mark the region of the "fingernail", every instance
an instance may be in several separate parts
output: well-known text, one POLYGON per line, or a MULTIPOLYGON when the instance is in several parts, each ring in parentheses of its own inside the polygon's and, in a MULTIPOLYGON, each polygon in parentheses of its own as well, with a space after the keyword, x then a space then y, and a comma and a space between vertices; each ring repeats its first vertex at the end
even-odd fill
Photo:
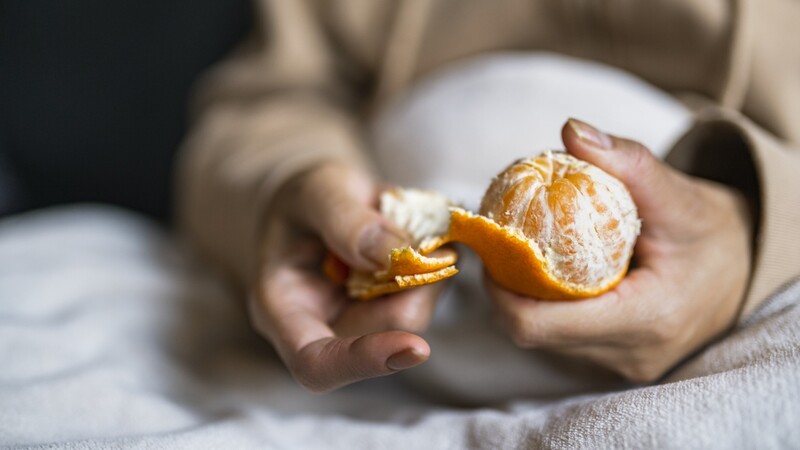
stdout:
POLYGON ((427 359, 426 355, 414 348, 410 348, 394 354, 387 359, 386 366, 390 369, 396 371, 407 369, 418 365, 427 359))
POLYGON ((391 250, 400 247, 407 245, 407 240, 401 236, 383 226, 379 223, 371 224, 364 234, 359 245, 359 251, 363 257, 376 264, 384 268, 388 263, 391 250))
POLYGON ((580 140, 589 145, 598 149, 610 149, 612 146, 611 138, 606 134, 586 123, 578 120, 570 118, 568 121, 570 128, 574 131, 578 138, 580 140))

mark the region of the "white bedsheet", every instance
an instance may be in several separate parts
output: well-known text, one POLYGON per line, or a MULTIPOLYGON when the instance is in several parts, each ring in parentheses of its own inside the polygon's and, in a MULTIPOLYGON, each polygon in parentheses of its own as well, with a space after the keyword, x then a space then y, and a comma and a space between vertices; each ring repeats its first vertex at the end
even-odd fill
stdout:
POLYGON ((476 408, 452 408, 422 399, 397 378, 386 378, 353 386, 326 396, 309 395, 294 384, 266 345, 250 332, 246 318, 224 289, 200 269, 189 264, 162 232, 132 214, 103 207, 81 206, 30 214, 0 223, 0 445, 51 448, 272 448, 281 449, 538 448, 783 448, 800 446, 800 307, 800 284, 795 284, 771 300, 748 323, 677 370, 663 385, 547 401, 524 398, 476 408))
MULTIPOLYGON (((433 351, 431 361, 403 375, 361 383, 324 396, 309 395, 292 381, 269 348, 250 328, 240 303, 216 279, 179 250, 169 235, 136 215, 109 207, 81 205, 30 213, 0 222, 0 445, 47 448, 171 448, 381 449, 614 448, 800 448, 800 282, 786 287, 732 333, 680 366, 658 386, 631 388, 602 373, 517 350, 485 321, 485 301, 476 287, 475 262, 466 255, 463 277, 449 288, 428 335, 433 351)), ((515 92, 525 91, 525 69, 539 77, 529 89, 546 89, 555 100, 566 98, 551 91, 563 88, 576 95, 572 102, 558 101, 559 107, 521 102, 513 112, 542 120, 542 130, 522 137, 524 153, 558 138, 543 131, 570 113, 613 129, 628 124, 623 131, 659 149, 686 124, 680 109, 637 83, 602 70, 591 76, 612 79, 581 91, 562 82, 580 83, 584 67, 567 77, 561 70, 575 62, 547 59, 530 61, 512 58, 500 64, 467 66, 454 81, 423 83, 421 95, 388 112, 376 135, 382 163, 396 182, 437 188, 470 200, 472 183, 485 186, 484 176, 509 159, 516 143, 497 144, 497 135, 524 133, 524 119, 503 129, 481 124, 494 115, 475 111, 493 104, 503 111, 511 98, 542 98, 532 91, 508 98, 505 88, 471 104, 463 92, 483 92, 498 82, 515 92), (449 176, 426 172, 420 164, 392 165, 392 150, 411 147, 457 161, 465 132, 489 159, 467 154, 478 169, 449 176), (633 106, 638 119, 604 115, 610 99, 623 116, 633 106), (648 132, 648 117, 664 125, 648 132), (619 92, 634 92, 628 100, 619 100, 619 92)))

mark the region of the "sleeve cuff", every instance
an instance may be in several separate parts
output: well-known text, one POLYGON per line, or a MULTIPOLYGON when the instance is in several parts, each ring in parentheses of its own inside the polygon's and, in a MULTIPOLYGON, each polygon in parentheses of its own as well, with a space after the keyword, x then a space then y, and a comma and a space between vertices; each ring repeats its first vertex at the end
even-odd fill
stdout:
POLYGON ((718 108, 709 108, 699 113, 696 123, 679 141, 667 157, 668 163, 689 174, 726 184, 741 191, 749 202, 753 216, 754 231, 753 268, 748 289, 743 300, 739 320, 744 319, 760 305, 769 295, 800 274, 800 149, 777 139, 737 112, 718 108))

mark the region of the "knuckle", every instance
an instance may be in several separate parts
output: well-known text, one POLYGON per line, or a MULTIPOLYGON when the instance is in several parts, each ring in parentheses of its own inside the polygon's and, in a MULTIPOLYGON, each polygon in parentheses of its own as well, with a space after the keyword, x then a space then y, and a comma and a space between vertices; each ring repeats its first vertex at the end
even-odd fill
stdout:
POLYGON ((671 350, 662 346, 646 346, 633 350, 629 350, 617 355, 615 359, 618 363, 609 365, 629 381, 639 384, 651 384, 660 380, 670 367, 669 360, 669 356, 665 357, 671 350))
POLYGON ((543 342, 544 338, 543 334, 538 327, 533 326, 530 320, 523 316, 518 314, 512 314, 507 316, 506 322, 507 332, 512 341, 517 347, 524 348, 534 348, 540 346, 543 342))
POLYGON ((517 347, 529 349, 540 347, 545 341, 547 333, 545 329, 540 322, 536 320, 535 312, 527 311, 521 311, 514 303, 509 303, 505 293, 495 291, 492 293, 494 321, 517 347))
POLYGON ((653 363, 638 362, 627 365, 619 370, 622 375, 628 380, 638 384, 651 384, 659 380, 665 371, 653 363))
POLYGON ((364 250, 369 248, 373 244, 375 237, 379 232, 379 224, 373 220, 364 211, 355 211, 351 208, 350 210, 343 210, 338 214, 333 215, 329 221, 327 226, 320 230, 323 241, 331 248, 339 251, 344 258, 348 258, 348 263, 352 264, 370 266, 369 262, 365 261, 364 250))
POLYGON ((388 321, 388 326, 393 329, 415 333, 420 333, 426 331, 430 317, 430 312, 426 310, 423 305, 415 304, 413 305, 404 305, 404 307, 394 309, 390 314, 388 321))
POLYGON ((357 234, 359 228, 346 225, 343 215, 335 215, 324 219, 319 219, 321 223, 316 231, 318 232, 322 240, 329 247, 335 249, 342 249, 351 254, 356 250, 355 245, 357 241, 357 234))
POLYGON ((415 333, 421 333, 427 328, 425 320, 419 317, 418 312, 405 310, 397 314, 393 315, 389 322, 389 326, 393 329, 415 333))
POLYGON ((633 141, 629 141, 628 148, 630 159, 630 172, 636 174, 649 173, 653 168, 654 158, 650 152, 645 146, 638 142, 633 141))
POLYGON ((653 343, 659 345, 670 344, 678 338, 683 325, 676 314, 671 311, 665 311, 654 320, 652 322, 648 328, 649 340, 653 343))

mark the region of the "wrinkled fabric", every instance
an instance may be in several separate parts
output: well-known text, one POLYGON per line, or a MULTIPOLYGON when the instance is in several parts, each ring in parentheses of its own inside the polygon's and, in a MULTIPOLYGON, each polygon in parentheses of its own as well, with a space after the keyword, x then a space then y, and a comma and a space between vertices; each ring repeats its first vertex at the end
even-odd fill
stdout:
POLYGON ((662 385, 549 400, 521 398, 475 408, 456 408, 423 399, 398 378, 390 377, 352 386, 325 396, 309 395, 295 384, 266 345, 250 329, 246 317, 225 287, 183 255, 162 231, 136 215, 105 207, 80 206, 31 213, 0 223, 0 385, 0 445, 28 448, 159 448, 392 449, 425 448, 477 449, 514 448, 788 448, 800 446, 800 335, 800 283, 789 284, 721 341, 713 344, 675 371, 662 385))

